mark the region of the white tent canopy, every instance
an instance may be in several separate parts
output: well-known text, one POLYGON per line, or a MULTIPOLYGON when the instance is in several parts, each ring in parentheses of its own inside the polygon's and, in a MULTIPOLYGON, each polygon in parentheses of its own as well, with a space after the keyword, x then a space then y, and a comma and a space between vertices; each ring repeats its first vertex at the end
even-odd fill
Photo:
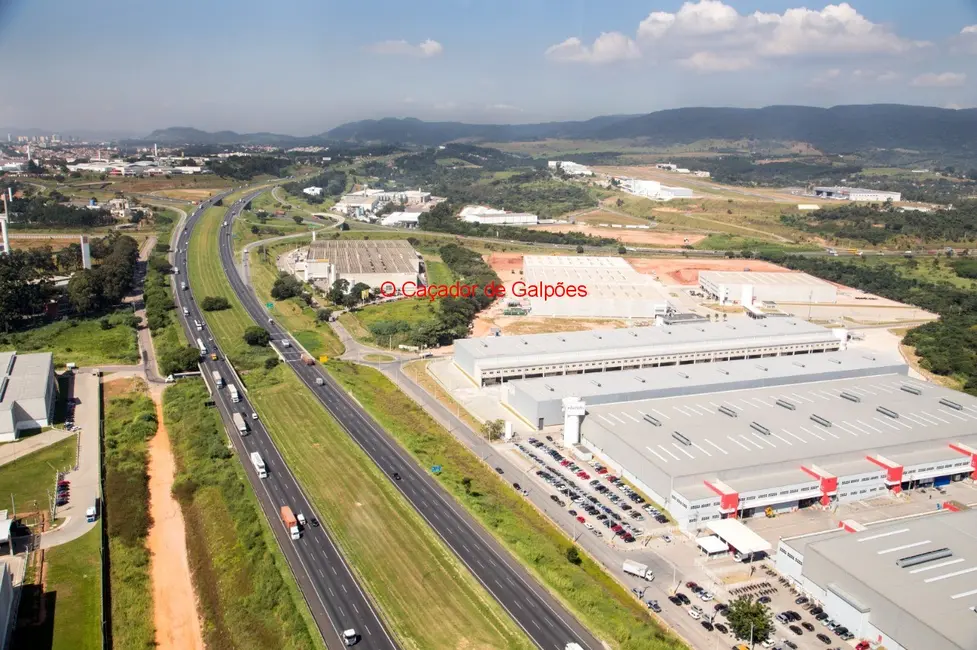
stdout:
POLYGON ((720 519, 706 523, 709 531, 720 538, 741 553, 750 554, 770 551, 772 547, 770 543, 765 540, 753 531, 736 519, 720 519))
POLYGON ((696 541, 697 545, 705 552, 710 555, 728 552, 729 549, 727 544, 714 535, 697 538, 696 541))

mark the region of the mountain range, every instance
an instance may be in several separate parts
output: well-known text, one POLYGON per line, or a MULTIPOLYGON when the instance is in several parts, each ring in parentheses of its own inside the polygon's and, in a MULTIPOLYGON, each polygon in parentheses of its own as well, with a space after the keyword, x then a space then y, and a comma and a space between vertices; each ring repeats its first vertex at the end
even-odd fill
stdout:
POLYGON ((414 118, 388 118, 347 123, 314 136, 300 137, 266 133, 239 134, 231 131, 210 133, 187 127, 176 127, 154 131, 143 140, 163 144, 260 144, 290 146, 336 142, 378 143, 424 146, 434 146, 453 141, 486 142, 532 141, 551 138, 606 141, 626 139, 664 146, 687 144, 703 140, 805 142, 826 153, 842 153, 870 149, 902 149, 975 154, 977 147, 973 135, 977 130, 977 109, 958 110, 893 104, 851 105, 823 108, 800 106, 773 106, 756 109, 730 108, 684 108, 665 110, 642 115, 616 115, 596 117, 588 120, 514 125, 424 121, 414 118))

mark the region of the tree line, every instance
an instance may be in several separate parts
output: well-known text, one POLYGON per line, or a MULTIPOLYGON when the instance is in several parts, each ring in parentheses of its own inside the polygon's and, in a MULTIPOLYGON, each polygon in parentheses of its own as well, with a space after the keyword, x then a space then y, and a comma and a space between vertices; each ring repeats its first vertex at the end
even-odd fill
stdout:
POLYGON ((108 210, 97 208, 78 207, 58 202, 59 195, 47 196, 38 194, 27 198, 15 198, 9 205, 11 213, 10 225, 12 229, 73 228, 84 229, 112 225, 116 222, 108 210))
POLYGON ((260 175, 282 176, 291 163, 290 159, 274 156, 231 156, 226 158, 217 160, 211 160, 207 162, 207 168, 217 175, 242 181, 248 181, 260 175))
POLYGON ((139 255, 138 243, 131 237, 123 235, 114 238, 111 252, 102 260, 101 264, 90 269, 81 269, 73 275, 67 286, 67 299, 76 312, 84 315, 96 312, 117 304, 123 299, 132 286, 139 255))
POLYGON ((321 204, 326 196, 336 197, 341 195, 345 192, 347 184, 347 176, 345 172, 340 170, 327 169, 320 174, 306 181, 285 183, 281 186, 288 193, 300 196, 311 204, 321 204), (303 188, 311 186, 322 187, 322 195, 317 197, 303 194, 303 188))

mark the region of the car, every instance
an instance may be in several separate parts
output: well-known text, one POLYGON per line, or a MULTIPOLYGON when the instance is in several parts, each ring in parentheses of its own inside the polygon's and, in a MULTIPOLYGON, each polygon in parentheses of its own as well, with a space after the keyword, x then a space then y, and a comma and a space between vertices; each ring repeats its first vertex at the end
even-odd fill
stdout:
POLYGON ((714 611, 718 613, 724 611, 728 609, 728 607, 726 604, 717 602, 714 606, 714 611))
POLYGON ((523 496, 527 496, 529 495, 529 491, 525 489, 524 489, 520 491, 523 496))
POLYGON ((665 542, 667 543, 671 543, 672 539, 670 536, 670 535, 665 534, 667 535, 662 535, 661 539, 665 542))
POLYGON ((813 632, 815 630, 814 625, 806 621, 805 621, 801 623, 802 627, 809 632, 813 632))
POLYGON ((803 631, 799 626, 795 625, 790 625, 789 628, 794 634, 799 635, 803 635, 803 631))
POLYGON ((792 610, 789 610, 786 612, 793 622, 794 621, 800 621, 801 619, 801 615, 796 612, 792 610))
POLYGON ((823 643, 827 645, 831 645, 832 641, 827 635, 823 633, 820 633, 815 637, 823 643))
POLYGON ((790 616, 789 618, 786 613, 782 612, 777 614, 775 618, 783 624, 786 625, 791 622, 790 616))
POLYGON ((816 620, 823 623, 823 622, 829 618, 828 614, 824 612, 821 612, 815 616, 815 620, 816 620))
POLYGON ((319 528, 320 524, 317 518, 311 518, 310 521, 311 526, 315 528, 319 528))
POLYGON ((775 643, 772 639, 769 638, 765 640, 760 644, 763 648, 770 648, 774 647, 775 643))
POLYGON ((703 602, 707 602, 713 599, 715 595, 708 591, 703 591, 703 592, 699 594, 700 598, 703 602))
POLYGON ((701 613, 697 610, 695 608, 691 608, 687 610, 688 615, 694 619, 695 620, 697 620, 701 618, 701 613))
POLYGON ((657 600, 652 600, 647 601, 647 605, 653 612, 659 613, 662 611, 660 606, 657 600))
POLYGON ((816 616, 822 613, 823 613, 823 609, 820 607, 814 606, 816 607, 813 607, 809 610, 811 614, 816 616))
POLYGON ((761 596, 761 597, 757 599, 757 602, 761 604, 767 604, 773 601, 772 600, 769 596, 761 596))
POLYGON ((668 600, 674 604, 674 605, 681 606, 682 604, 681 600, 677 597, 677 596, 673 595, 668 597, 668 600))
POLYGON ((727 634, 729 631, 727 627, 724 624, 720 623, 714 623, 714 628, 719 632, 722 634, 727 634))
POLYGON ((676 596, 684 605, 688 605, 691 602, 689 598, 684 593, 678 592, 677 591, 676 596))
POLYGON ((251 415, 251 419, 253 420, 257 420, 258 418, 258 416, 256 412, 252 412, 251 415))
POLYGON ((504 472, 500 467, 495 467, 495 471, 499 474, 501 475, 505 473, 504 472))
POLYGON ((690 589, 694 589, 698 586, 697 583, 693 582, 694 581, 690 581, 685 584, 686 588, 690 589))
POLYGON ((855 646, 855 650, 869 650, 870 646, 869 642, 862 640, 855 646))
POLYGON ((584 526, 589 530, 594 530, 594 525, 588 522, 584 522, 584 526))
POLYGON ((577 516, 576 519, 579 523, 585 523, 585 518, 582 516, 577 516))
POLYGON ((393 471, 392 476, 395 480, 399 481, 401 480, 401 476, 398 472, 394 472, 393 471))
POLYGON ((839 626, 834 629, 834 633, 839 636, 843 637, 849 634, 849 630, 845 627, 843 626, 839 626))
POLYGON ((798 605, 802 605, 808 602, 808 598, 803 596, 801 596, 796 599, 795 600, 795 604, 798 605))
POLYGON ((710 622, 706 620, 702 620, 700 624, 702 625, 702 627, 708 631, 712 631, 714 629, 714 625, 710 622))
POLYGON ((797 644, 790 640, 785 638, 783 638, 782 640, 781 638, 781 643, 792 650, 797 650, 798 647, 797 644))
POLYGON ((602 537, 603 536, 601 532, 598 530, 592 528, 591 531, 594 535, 598 537, 602 537))
POLYGON ((558 504, 558 505, 563 506, 564 504, 563 500, 558 497, 558 496, 554 495, 550 495, 551 500, 552 500, 558 504))
POLYGON ((521 487, 519 483, 514 482, 513 485, 512 483, 514 489, 518 491, 521 490, 521 487))
POLYGON ((568 510, 568 514, 575 517, 577 516, 577 511, 573 509, 569 509, 571 510, 568 510))

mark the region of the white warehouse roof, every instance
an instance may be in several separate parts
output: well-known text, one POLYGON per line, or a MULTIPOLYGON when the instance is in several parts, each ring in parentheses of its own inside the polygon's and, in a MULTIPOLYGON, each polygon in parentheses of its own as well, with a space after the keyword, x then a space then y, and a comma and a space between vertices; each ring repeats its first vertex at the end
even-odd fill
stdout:
POLYGON ((699 271, 699 281, 707 281, 715 284, 734 285, 782 286, 825 287, 835 287, 831 283, 806 273, 790 272, 758 272, 736 271, 699 271))
POLYGON ((724 540, 738 551, 745 554, 765 552, 771 550, 772 545, 738 520, 734 519, 721 519, 709 522, 707 526, 710 531, 724 540))

